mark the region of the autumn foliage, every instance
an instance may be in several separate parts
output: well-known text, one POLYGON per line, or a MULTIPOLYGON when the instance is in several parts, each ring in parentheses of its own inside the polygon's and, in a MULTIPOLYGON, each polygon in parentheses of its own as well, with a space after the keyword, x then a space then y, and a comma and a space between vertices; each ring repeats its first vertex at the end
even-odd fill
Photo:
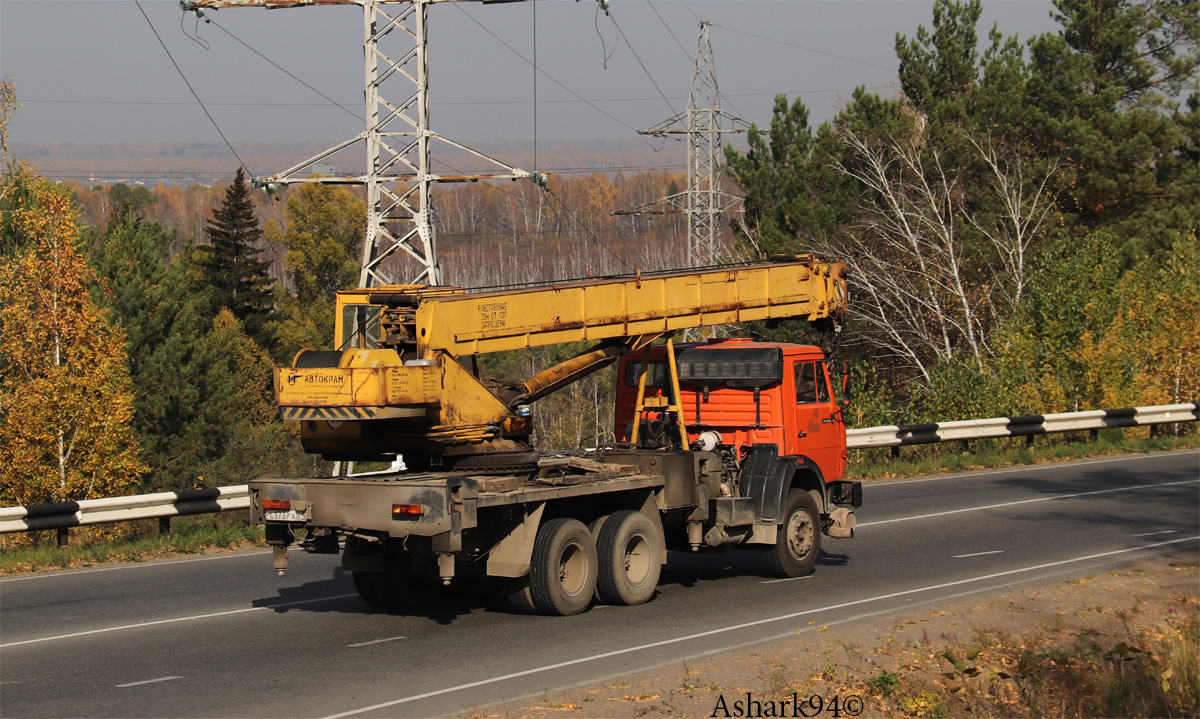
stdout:
POLYGON ((136 484, 146 468, 138 458, 139 446, 131 427, 133 408, 123 333, 91 299, 87 290, 91 271, 75 247, 78 233, 69 193, 35 176, 11 174, 5 182, 28 182, 32 203, 12 211, 11 226, 23 251, 0 265, 0 493, 4 504, 22 505, 115 495, 136 484))

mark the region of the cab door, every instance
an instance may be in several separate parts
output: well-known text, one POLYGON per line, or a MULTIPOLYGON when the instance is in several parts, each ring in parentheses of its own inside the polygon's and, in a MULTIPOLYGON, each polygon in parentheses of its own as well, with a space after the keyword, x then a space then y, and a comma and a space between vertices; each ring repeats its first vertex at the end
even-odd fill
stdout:
POLYGON ((790 455, 804 455, 817 464, 826 481, 840 480, 844 475, 845 452, 843 419, 840 408, 833 400, 825 361, 819 359, 798 357, 792 361, 790 371, 785 373, 791 380, 791 397, 795 403, 789 408, 785 408, 786 453, 790 455))

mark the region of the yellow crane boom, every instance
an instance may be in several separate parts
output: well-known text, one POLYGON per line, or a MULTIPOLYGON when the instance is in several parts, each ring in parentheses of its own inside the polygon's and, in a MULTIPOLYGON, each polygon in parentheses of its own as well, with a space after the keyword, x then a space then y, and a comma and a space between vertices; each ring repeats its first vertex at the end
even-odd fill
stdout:
POLYGON ((794 318, 838 322, 846 304, 845 266, 805 256, 767 264, 630 276, 471 294, 455 287, 389 286, 337 293, 336 351, 300 351, 292 367, 276 370, 277 397, 283 420, 301 420, 305 449, 333 459, 374 459, 396 454, 442 457, 526 450, 532 422, 518 408, 614 361, 619 355, 686 329, 754 320, 794 318), (458 362, 460 357, 571 342, 597 342, 585 353, 511 386, 489 388, 458 362))

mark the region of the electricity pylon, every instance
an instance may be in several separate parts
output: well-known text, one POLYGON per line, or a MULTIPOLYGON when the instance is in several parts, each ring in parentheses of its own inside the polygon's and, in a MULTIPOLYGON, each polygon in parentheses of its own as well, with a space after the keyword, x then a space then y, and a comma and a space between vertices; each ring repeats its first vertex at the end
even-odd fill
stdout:
POLYGON ((366 128, 363 132, 291 168, 255 183, 273 194, 294 183, 362 184, 366 186, 367 224, 359 281, 363 287, 397 283, 395 260, 385 268, 383 262, 394 255, 407 256, 417 267, 404 278, 408 284, 440 285, 442 281, 431 204, 433 183, 466 182, 488 179, 544 178, 541 174, 518 169, 435 133, 430 127, 428 59, 428 10, 431 3, 464 1, 509 2, 514 0, 179 0, 183 9, 202 15, 204 9, 247 7, 283 8, 335 5, 359 5, 363 8, 366 128), (444 175, 431 172, 431 151, 435 142, 464 151, 493 164, 499 171, 488 174, 444 175), (354 177, 310 177, 313 165, 360 142, 366 144, 366 174, 354 177), (394 32, 399 39, 393 38, 391 55, 385 51, 385 39, 394 32), (392 93, 390 99, 384 96, 385 89, 392 93))
POLYGON ((687 190, 654 201, 638 207, 614 212, 615 215, 635 215, 683 212, 687 216, 688 236, 688 260, 691 265, 699 267, 715 265, 722 255, 717 232, 719 216, 739 204, 742 199, 720 190, 721 133, 743 133, 749 131, 749 123, 721 109, 709 29, 710 23, 701 21, 696 49, 688 105, 685 111, 639 134, 673 137, 686 136, 688 144, 687 190), (670 209, 653 209, 666 204, 670 209))

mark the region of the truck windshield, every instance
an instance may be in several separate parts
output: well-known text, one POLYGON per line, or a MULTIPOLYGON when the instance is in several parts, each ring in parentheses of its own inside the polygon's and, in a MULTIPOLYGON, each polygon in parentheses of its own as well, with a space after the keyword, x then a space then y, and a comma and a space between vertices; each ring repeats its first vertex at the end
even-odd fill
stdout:
POLYGON ((380 319, 381 307, 363 304, 343 305, 341 318, 342 334, 339 345, 339 349, 374 349, 379 347, 380 339, 380 319))

